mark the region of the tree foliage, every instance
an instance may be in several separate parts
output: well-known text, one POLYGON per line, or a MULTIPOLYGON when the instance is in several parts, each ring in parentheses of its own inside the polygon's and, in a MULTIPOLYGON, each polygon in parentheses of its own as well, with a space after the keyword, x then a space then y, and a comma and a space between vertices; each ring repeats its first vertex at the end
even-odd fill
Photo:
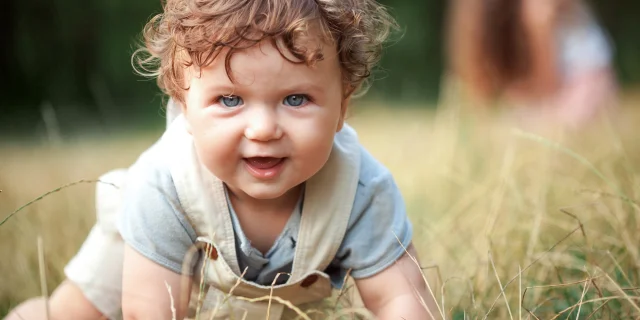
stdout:
MULTIPOLYGON (((34 124, 40 122, 42 105, 49 104, 68 121, 78 121, 82 119, 106 119, 146 114, 151 110, 157 111, 162 101, 154 82, 135 75, 131 67, 130 57, 137 44, 144 23, 154 14, 161 11, 161 3, 157 0, 134 1, 116 0, 31 0, 25 1, 7 0, 0 3, 0 36, 3 42, 0 58, 0 72, 2 76, 0 129, 17 129, 25 124, 34 124)), ((444 17, 447 2, 443 0, 420 1, 402 0, 381 0, 399 20, 400 28, 387 48, 380 67, 374 74, 375 82, 369 93, 370 97, 398 101, 423 101, 437 98, 444 59, 442 50, 444 17)), ((616 45, 615 62, 619 78, 626 85, 640 82, 640 40, 636 34, 638 23, 634 13, 640 13, 640 3, 629 0, 608 1, 598 0, 592 4, 616 45)))

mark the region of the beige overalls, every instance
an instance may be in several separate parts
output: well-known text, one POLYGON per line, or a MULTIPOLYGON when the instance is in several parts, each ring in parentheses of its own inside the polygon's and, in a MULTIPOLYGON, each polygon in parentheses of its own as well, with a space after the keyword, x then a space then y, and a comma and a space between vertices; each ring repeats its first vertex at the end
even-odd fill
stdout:
POLYGON ((243 271, 239 269, 233 228, 223 183, 203 166, 198 159, 191 135, 185 130, 183 117, 179 116, 171 126, 165 138, 169 139, 167 147, 172 150, 171 173, 184 213, 194 228, 198 236, 196 247, 203 250, 197 265, 193 282, 189 317, 194 318, 198 314, 200 319, 258 319, 275 319, 287 318, 291 315, 296 316, 296 312, 284 304, 296 306, 309 306, 331 296, 332 290, 329 276, 323 272, 334 258, 343 240, 352 208, 358 183, 360 164, 360 149, 355 131, 346 125, 336 136, 331 154, 325 166, 306 183, 299 233, 292 270, 288 281, 283 285, 264 286, 246 281, 240 277, 243 271))

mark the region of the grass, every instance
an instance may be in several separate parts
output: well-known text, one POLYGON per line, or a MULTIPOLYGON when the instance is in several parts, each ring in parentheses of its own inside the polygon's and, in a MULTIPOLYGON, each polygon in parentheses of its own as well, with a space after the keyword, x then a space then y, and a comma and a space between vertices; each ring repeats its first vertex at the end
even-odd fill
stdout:
MULTIPOLYGON (((640 121, 640 112, 625 107, 619 120, 604 120, 582 131, 519 131, 498 118, 464 115, 450 108, 437 113, 417 110, 402 111, 361 107, 349 122, 358 130, 362 142, 368 150, 391 170, 405 198, 414 229, 414 242, 427 278, 447 319, 631 319, 640 317, 640 208, 638 204, 640 197, 640 144, 633 124, 640 121)), ((0 227, 0 317, 12 305, 26 298, 39 295, 43 286, 51 291, 63 278, 62 268, 78 249, 95 220, 93 205, 94 185, 88 182, 60 190, 25 208, 0 227), (37 238, 43 238, 47 283, 40 284, 37 238)), ((55 147, 41 145, 0 147, 0 219, 42 194, 74 181, 94 179, 108 170, 129 165, 157 136, 157 132, 127 139, 81 140, 55 147)))

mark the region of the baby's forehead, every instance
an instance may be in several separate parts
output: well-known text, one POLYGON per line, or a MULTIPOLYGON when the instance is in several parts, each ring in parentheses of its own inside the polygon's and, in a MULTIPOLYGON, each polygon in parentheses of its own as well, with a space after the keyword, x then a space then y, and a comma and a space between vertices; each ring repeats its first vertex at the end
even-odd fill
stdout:
POLYGON ((317 50, 322 55, 320 59, 310 64, 298 58, 284 47, 279 46, 277 41, 266 39, 259 43, 240 50, 235 50, 227 48, 222 49, 218 55, 211 63, 200 69, 205 77, 227 78, 236 85, 248 85, 253 84, 257 81, 287 81, 291 80, 324 81, 332 81, 340 72, 340 65, 337 52, 334 45, 324 43, 319 40, 308 41, 309 50, 317 50), (296 79, 288 79, 292 76, 296 79))

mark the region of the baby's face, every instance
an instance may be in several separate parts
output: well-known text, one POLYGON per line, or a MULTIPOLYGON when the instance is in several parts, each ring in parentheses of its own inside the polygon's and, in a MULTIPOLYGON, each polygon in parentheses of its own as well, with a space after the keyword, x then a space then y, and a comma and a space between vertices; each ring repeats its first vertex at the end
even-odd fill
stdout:
POLYGON ((341 129, 347 102, 344 98, 340 68, 335 47, 325 44, 323 51, 325 59, 310 68, 305 64, 295 64, 285 59, 269 41, 265 41, 256 46, 234 53, 230 62, 233 84, 226 74, 224 60, 226 52, 222 52, 211 65, 203 69, 201 75, 191 70, 187 78, 189 87, 185 95, 185 106, 183 110, 201 162, 216 176, 227 184, 233 193, 242 193, 256 199, 274 199, 279 198, 317 173, 325 165, 331 151, 335 133, 341 129))

